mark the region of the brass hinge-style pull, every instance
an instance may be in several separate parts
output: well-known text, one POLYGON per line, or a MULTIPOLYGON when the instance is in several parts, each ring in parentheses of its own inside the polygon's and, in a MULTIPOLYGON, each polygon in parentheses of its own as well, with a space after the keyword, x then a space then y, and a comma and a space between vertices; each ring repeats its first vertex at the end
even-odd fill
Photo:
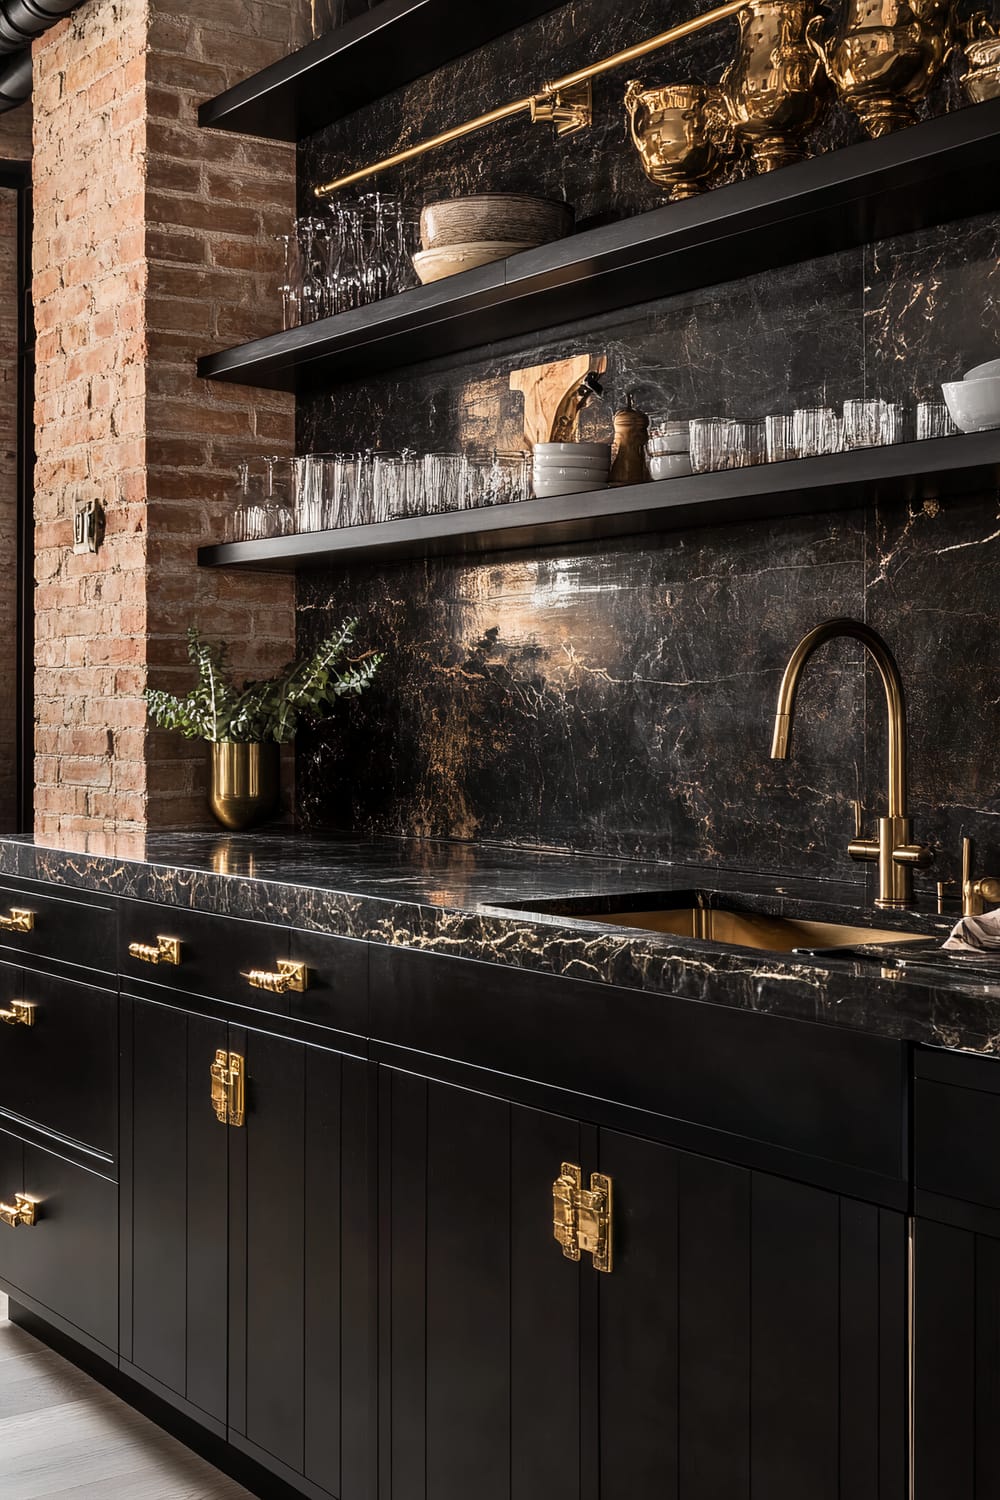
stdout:
POLYGON ((10 1009, 0 1009, 0 1022, 10 1025, 19 1025, 29 1027, 34 1026, 34 1007, 31 1003, 20 1000, 13 1000, 10 1009))
POLYGON ((158 935, 155 945, 134 942, 130 944, 128 950, 130 957, 142 962, 154 965, 165 964, 177 966, 181 963, 181 941, 177 939, 158 935))
POLYGON ((0 1221, 11 1227, 32 1227, 36 1224, 38 1201, 18 1192, 15 1196, 15 1205, 0 1202, 0 1221))
POLYGON ((0 930, 8 932, 21 933, 29 933, 33 931, 35 922, 35 913, 24 909, 12 907, 8 915, 0 915, 0 930))
POLYGON ((273 993, 281 994, 290 992, 303 993, 308 987, 308 971, 305 964, 290 960, 278 960, 277 971, 252 970, 241 974, 251 987, 273 993))
POLYGON ((211 1071, 211 1103, 218 1119, 223 1124, 238 1128, 243 1126, 245 1121, 245 1060, 241 1055, 218 1049, 211 1071))
POLYGON ((578 1165, 563 1162, 560 1176, 553 1185, 553 1212, 554 1238, 561 1244, 565 1258, 579 1262, 584 1251, 592 1254, 594 1268, 601 1272, 611 1273, 613 1265, 612 1222, 613 1188, 611 1178, 601 1173, 592 1173, 590 1190, 583 1189, 583 1173, 578 1165))

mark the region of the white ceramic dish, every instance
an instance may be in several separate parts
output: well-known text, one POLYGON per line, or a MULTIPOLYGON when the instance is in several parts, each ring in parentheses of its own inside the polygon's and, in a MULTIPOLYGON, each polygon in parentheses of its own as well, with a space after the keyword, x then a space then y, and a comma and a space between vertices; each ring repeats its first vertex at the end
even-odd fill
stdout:
POLYGON ((535 466, 533 473, 536 481, 547 482, 565 481, 580 482, 591 480, 599 482, 607 481, 611 470, 606 466, 587 467, 583 466, 561 467, 553 466, 541 467, 535 466))
POLYGON ((647 452, 654 455, 679 454, 688 452, 690 448, 690 435, 686 428, 684 432, 668 433, 660 433, 650 436, 647 446, 647 452))
POLYGON ((689 475, 693 472, 689 454, 685 453, 676 453, 649 457, 647 461, 651 478, 655 480, 661 480, 689 475))
POLYGON ((964 381, 1000 376, 1000 359, 994 359, 971 369, 963 376, 964 381))
POLYGON ((606 477, 599 480, 593 479, 581 482, 572 480, 535 480, 534 487, 535 498, 546 498, 569 494, 584 493, 608 488, 608 482, 606 477))
POLYGON ((581 442, 577 443, 535 443, 533 450, 534 459, 545 458, 556 459, 561 462, 579 458, 599 459, 606 462, 610 469, 611 451, 610 443, 594 443, 581 442))
POLYGON ((962 432, 973 432, 1000 428, 1000 374, 994 376, 948 383, 941 387, 951 417, 962 432))
POLYGON ((543 468, 554 467, 610 467, 610 448, 606 448, 603 454, 597 455, 585 453, 580 455, 554 453, 550 454, 535 452, 533 459, 535 466, 543 468))
POLYGON ((535 246, 521 242, 484 241, 419 252, 412 257, 414 268, 423 285, 430 284, 453 275, 507 258, 535 246))

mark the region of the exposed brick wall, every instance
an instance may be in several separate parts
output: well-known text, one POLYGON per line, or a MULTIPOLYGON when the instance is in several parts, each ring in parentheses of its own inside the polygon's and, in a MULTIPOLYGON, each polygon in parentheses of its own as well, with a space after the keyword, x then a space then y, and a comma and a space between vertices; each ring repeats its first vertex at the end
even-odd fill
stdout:
POLYGON ((91 1, 35 45, 35 298, 38 329, 36 535, 36 832, 100 847, 110 833, 205 823, 205 753, 200 745, 146 732, 143 692, 148 681, 175 687, 183 679, 184 633, 192 620, 231 640, 236 667, 253 673, 284 658, 293 640, 293 588, 287 578, 209 576, 196 568, 196 546, 220 535, 228 488, 242 453, 292 451, 292 400, 246 389, 209 387, 193 373, 196 354, 274 326, 278 313, 273 236, 294 211, 293 150, 198 130, 196 104, 288 50, 289 10, 266 0, 216 0, 208 23, 192 0, 153 0, 153 4, 91 1), (107 541, 98 557, 74 557, 70 550, 73 499, 93 494, 107 505, 107 541))
POLYGON ((10 561, 17 555, 18 407, 18 194, 12 189, 0 189, 0 386, 0 556, 7 560, 7 586, 0 590, 0 639, 5 643, 0 659, 0 831, 15 831, 17 822, 16 763, 18 729, 17 708, 17 663, 14 645, 17 637, 17 594, 11 583, 10 561))

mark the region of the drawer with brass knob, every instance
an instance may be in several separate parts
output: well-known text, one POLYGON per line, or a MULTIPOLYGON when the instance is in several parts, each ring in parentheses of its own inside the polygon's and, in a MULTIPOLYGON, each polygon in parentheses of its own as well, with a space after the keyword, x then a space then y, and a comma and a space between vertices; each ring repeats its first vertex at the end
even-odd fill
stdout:
POLYGON ((114 910, 104 898, 89 894, 57 891, 51 886, 43 890, 0 881, 0 955, 6 950, 54 961, 65 967, 112 973, 115 967, 114 934, 114 910))
POLYGON ((117 1000, 113 991, 0 963, 0 1116, 27 1122, 113 1160, 115 1152, 117 1025, 117 1000))

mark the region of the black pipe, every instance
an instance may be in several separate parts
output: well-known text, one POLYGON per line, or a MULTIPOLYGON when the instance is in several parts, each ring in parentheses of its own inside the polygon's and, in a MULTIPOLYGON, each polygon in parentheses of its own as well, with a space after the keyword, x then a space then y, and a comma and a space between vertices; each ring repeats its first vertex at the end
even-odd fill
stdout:
POLYGON ((29 97, 32 90, 32 61, 30 49, 26 49, 8 60, 0 70, 0 114, 22 105, 29 97))
POLYGON ((81 5, 84 0, 0 0, 0 55, 9 54, 9 60, 0 65, 0 114, 20 106, 30 96, 32 85, 31 42, 81 5))

